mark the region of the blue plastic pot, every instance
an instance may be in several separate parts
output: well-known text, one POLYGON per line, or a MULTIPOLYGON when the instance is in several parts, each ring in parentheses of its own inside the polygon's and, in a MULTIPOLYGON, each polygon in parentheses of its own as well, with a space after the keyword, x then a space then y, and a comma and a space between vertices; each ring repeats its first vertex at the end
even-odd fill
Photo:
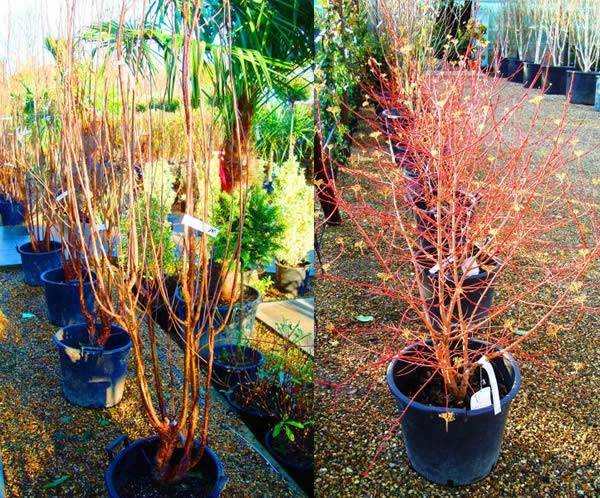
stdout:
POLYGON ((600 112, 600 77, 597 78, 596 87, 595 106, 595 110, 600 112))
MULTIPOLYGON (((399 411, 403 414, 401 422, 404 442, 409 461, 416 472, 432 482, 445 485, 466 485, 479 481, 489 474, 499 458, 505 426, 511 403, 520 389, 521 379, 519 366, 510 354, 504 352, 504 357, 496 358, 492 362, 496 376, 511 390, 501 400, 501 412, 496 416, 492 406, 476 410, 461 409, 427 405, 414 401, 405 392, 414 389, 421 373, 414 363, 400 359, 395 359, 389 364, 387 372, 387 383, 397 402, 399 411), (439 415, 451 412, 455 419, 447 424, 439 415)), ((490 350, 490 346, 479 340, 469 340, 469 347, 473 350, 481 349, 483 353, 490 350)), ((401 354, 405 357, 412 351, 427 348, 424 343, 408 346, 401 354)))
MULTIPOLYGON (((149 438, 139 439, 130 444, 126 437, 122 437, 107 448, 110 463, 105 473, 105 487, 110 498, 122 498, 121 490, 131 483, 139 480, 152 481, 152 465, 158 448, 159 436, 154 436, 149 438), (112 452, 115 444, 124 444, 124 447, 115 457, 112 452)), ((203 483, 198 490, 194 490, 196 496, 202 496, 208 498, 219 498, 227 480, 223 465, 217 456, 209 447, 205 447, 202 459, 194 469, 200 472, 203 477, 203 483)), ((188 480, 186 484, 191 485, 194 481, 188 480)), ((196 442, 196 448, 201 444, 196 442)), ((174 458, 178 456, 177 449, 174 458)))
MULTIPOLYGON (((283 453, 274 442, 271 429, 265 436, 265 447, 296 481, 309 496, 314 496, 314 459, 307 459, 296 453, 283 453)), ((279 436, 284 438, 287 436, 279 436)))
MULTIPOLYGON (((239 302, 235 303, 227 324, 223 330, 216 336, 215 340, 216 344, 237 344, 241 339, 249 337, 253 330, 255 322, 257 309, 261 301, 260 293, 251 287, 247 286, 246 289, 252 294, 251 298, 244 300, 243 305, 239 302)), ((225 304, 219 304, 215 313, 213 323, 215 330, 221 327, 226 317, 229 310, 229 305, 225 304)), ((184 319, 186 314, 186 306, 179 287, 175 290, 175 298, 176 313, 179 318, 184 319)), ((208 325, 200 336, 200 348, 202 349, 206 347, 208 343, 208 337, 206 332, 208 325)), ((198 327, 203 323, 204 304, 202 308, 201 316, 198 327)))
POLYGON ((24 208, 22 203, 14 202, 10 200, 4 199, 0 199, 0 216, 2 220, 2 224, 5 226, 20 225, 24 222, 23 211, 24 213, 24 208))
MULTIPOLYGON (((251 347, 232 344, 221 344, 214 347, 213 376, 213 380, 219 388, 227 390, 237 384, 244 385, 256 380, 258 370, 264 365, 265 361, 264 355, 259 351, 251 347), (244 361, 240 364, 233 363, 233 358, 239 358, 240 355, 244 361)), ((206 359, 207 357, 207 350, 205 349, 201 355, 206 359)))
POLYGON ((45 271, 61 267, 62 263, 61 257, 62 247, 60 243, 52 240, 50 244, 51 251, 34 252, 31 243, 26 243, 16 248, 21 257, 23 274, 25 283, 31 286, 43 286, 41 276, 45 271))
MULTIPOLYGON (((46 301, 49 321, 54 325, 61 327, 76 324, 85 323, 86 319, 81 307, 80 298, 80 286, 78 280, 66 282, 63 268, 57 268, 43 272, 41 278, 45 291, 46 301)), ((94 295, 91 286, 91 282, 88 280, 84 282, 84 300, 86 308, 91 315, 95 309, 94 295)))
MULTIPOLYGON (((53 339, 58 349, 60 362, 63 393, 68 401, 78 406, 100 408, 110 407, 119 403, 122 397, 127 373, 128 356, 132 345, 130 337, 125 330, 115 325, 111 325, 111 334, 104 347, 89 346, 88 324, 69 325, 61 329, 54 335, 53 339)), ((95 329, 100 330, 101 325, 97 324, 95 329)))

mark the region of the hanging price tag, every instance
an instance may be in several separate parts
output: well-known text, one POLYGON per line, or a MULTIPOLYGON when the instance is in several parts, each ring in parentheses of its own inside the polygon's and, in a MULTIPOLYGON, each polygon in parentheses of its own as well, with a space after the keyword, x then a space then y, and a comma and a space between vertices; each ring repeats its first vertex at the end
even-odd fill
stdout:
POLYGON ((484 355, 477 362, 486 372, 490 381, 492 398, 494 409, 495 416, 501 412, 501 408, 499 391, 497 381, 493 367, 485 355, 484 355))
POLYGON ((64 199, 68 195, 68 191, 64 191, 55 198, 56 202, 59 202, 64 199))
POLYGON ((208 224, 197 218, 185 214, 181 222, 182 224, 200 232, 206 233, 212 237, 216 237, 219 231, 218 228, 212 226, 208 224))

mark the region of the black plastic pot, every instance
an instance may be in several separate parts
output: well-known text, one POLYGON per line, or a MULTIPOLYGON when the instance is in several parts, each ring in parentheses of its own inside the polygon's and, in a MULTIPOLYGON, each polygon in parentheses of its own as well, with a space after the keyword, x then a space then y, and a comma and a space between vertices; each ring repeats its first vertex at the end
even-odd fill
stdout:
POLYGON ((510 81, 519 83, 523 83, 523 61, 517 58, 503 58, 500 64, 499 72, 501 77, 505 78, 510 81))
POLYGON ((230 390, 226 392, 226 398, 231 407, 235 409, 245 423, 256 433, 262 436, 264 436, 269 429, 273 427, 277 419, 274 415, 266 411, 260 410, 256 408, 244 406, 238 403, 235 399, 235 395, 242 387, 239 385, 233 385, 230 390))
MULTIPOLYGON (((463 320, 478 322, 487 318, 495 296, 495 289, 490 283, 501 266, 500 262, 493 261, 494 269, 490 271, 481 271, 477 274, 465 278, 462 282, 462 293, 460 301, 454 311, 453 316, 457 322, 462 311, 463 320)), ((433 323, 437 328, 441 328, 440 317, 440 306, 439 297, 437 292, 439 272, 431 274, 429 270, 433 266, 429 262, 421 264, 422 268, 418 284, 423 287, 423 292, 428 303, 428 310, 433 323)), ((445 273, 446 286, 449 294, 454 287, 451 276, 445 273)), ((427 251, 426 248, 421 254, 427 251)))
MULTIPOLYGON (((492 362, 496 376, 508 387, 508 393, 501 400, 501 412, 495 416, 493 406, 473 410, 427 405, 414 401, 405 393, 414 388, 421 374, 420 368, 406 361, 395 359, 389 365, 387 371, 387 383, 397 402, 399 411, 403 414, 401 422, 403 438, 410 463, 416 472, 432 482, 445 485, 466 485, 479 481, 488 475, 498 460, 501 448, 504 430, 511 403, 520 389, 521 379, 519 366, 510 354, 504 352, 504 357, 496 358, 492 362), (454 415, 454 420, 447 423, 440 415, 450 412, 454 415)), ((490 346, 479 340, 469 340, 469 349, 489 351, 490 346)), ((403 351, 403 355, 418 348, 426 348, 425 343, 411 345, 403 351)))
MULTIPOLYGON (((215 338, 216 344, 237 344, 241 340, 250 336, 254 328, 257 310, 258 306, 262 299, 259 292, 250 286, 244 287, 251 296, 242 302, 235 303, 227 324, 223 330, 215 338)), ((230 307, 228 304, 219 304, 215 313, 213 324, 215 329, 221 327, 226 317, 230 307)), ((185 302, 182 296, 179 288, 177 288, 174 297, 177 316, 184 319, 186 312, 185 302)), ((200 334, 200 348, 205 349, 208 343, 208 337, 206 333, 200 334)), ((203 323, 204 304, 202 308, 199 324, 203 323)))
POLYGON ((34 252, 31 243, 26 243, 16 248, 21 257, 25 284, 26 283, 31 286, 39 286, 43 285, 41 278, 42 273, 48 270, 58 268, 62 266, 62 262, 61 257, 62 247, 61 243, 51 240, 50 245, 51 251, 34 252))
POLYGON ((282 291, 296 296, 304 284, 307 278, 309 265, 308 263, 296 267, 288 266, 276 260, 275 286, 282 291))
MULTIPOLYGON (((272 430, 267 432, 265 439, 265 445, 267 449, 275 458, 306 492, 311 497, 314 493, 314 459, 309 460, 301 458, 296 454, 286 454, 280 451, 277 445, 274 444, 274 440, 272 430)), ((280 437, 286 437, 284 435, 280 437)))
MULTIPOLYGON (((67 282, 65 280, 65 274, 62 268, 51 269, 46 271, 40 276, 44 287, 49 321, 54 325, 61 327, 74 324, 85 323, 86 319, 81 307, 80 296, 80 286, 78 280, 67 282)), ((94 296, 89 279, 84 282, 84 300, 86 309, 90 314, 93 313, 95 306, 94 296)))
MULTIPOLYGON (((256 380, 258 370, 264 365, 265 361, 264 355, 259 351, 251 347, 232 344, 221 344, 214 347, 213 380, 218 388, 226 390, 237 384, 244 385, 256 380), (241 355, 244 361, 240 364, 236 364, 233 360, 237 355, 241 355)), ((207 355, 205 349, 202 354, 206 360, 207 355)))
POLYGON ((0 215, 3 225, 6 226, 21 225, 24 220, 23 216, 24 208, 22 203, 15 202, 8 199, 4 198, 0 200, 0 215))
POLYGON ((541 86, 545 94, 554 95, 565 95, 567 88, 567 71, 575 69, 571 66, 541 66, 541 86))
POLYGON ((600 76, 600 72, 587 72, 568 70, 566 79, 567 99, 570 103, 588 105, 594 105, 596 101, 596 88, 598 76, 600 76))
POLYGON ((597 78, 596 89, 595 106, 595 110, 600 111, 600 78, 597 78))
MULTIPOLYGON (((60 362, 63 393, 66 399, 73 404, 84 407, 103 408, 114 406, 119 403, 122 397, 127 374, 128 356, 132 345, 130 337, 125 330, 115 325, 111 325, 111 334, 103 348, 89 345, 88 324, 79 324, 65 327, 58 330, 53 338, 58 350, 60 362)), ((101 325, 97 324, 95 329, 100 330, 101 325)))
MULTIPOLYGON (((138 481, 150 481, 152 477, 152 464, 158 448, 159 437, 155 436, 137 440, 129 444, 128 437, 122 436, 111 443, 106 449, 110 463, 105 473, 105 484, 107 493, 110 498, 132 498, 132 494, 122 494, 124 489, 129 485, 138 481), (124 447, 115 457, 114 452, 120 446, 124 447)), ((195 495, 207 498, 219 498, 228 478, 224 471, 223 465, 217 456, 209 447, 205 447, 203 457, 199 463, 193 470, 199 471, 202 476, 202 482, 198 482, 198 488, 195 495)), ((189 486, 193 484, 194 480, 187 478, 184 483, 189 486)), ((200 442, 195 442, 196 447, 200 446, 200 442)), ((176 450, 175 457, 179 454, 176 450)))
POLYGON ((530 62, 525 61, 523 68, 523 86, 526 88, 541 88, 541 80, 542 78, 540 72, 541 64, 530 62))

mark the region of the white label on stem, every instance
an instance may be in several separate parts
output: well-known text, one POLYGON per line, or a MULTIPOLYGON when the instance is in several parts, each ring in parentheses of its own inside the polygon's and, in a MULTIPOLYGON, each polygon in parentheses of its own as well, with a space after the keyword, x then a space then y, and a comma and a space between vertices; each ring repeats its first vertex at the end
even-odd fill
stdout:
POLYGON ((466 277, 474 276, 479 274, 479 266, 477 263, 476 258, 473 257, 469 257, 464 261, 462 265, 462 269, 463 273, 466 273, 466 277))
POLYGON ((488 375, 489 380, 490 380, 494 410, 495 416, 501 412, 501 408, 500 399, 497 381, 493 367, 485 355, 479 359, 477 363, 481 365, 488 375))
POLYGON ((182 222, 183 225, 186 225, 195 230, 206 233, 215 238, 219 231, 218 228, 212 226, 204 222, 197 218, 188 215, 184 215, 182 222))
POLYGON ((56 202, 60 202, 62 200, 68 195, 68 191, 64 191, 55 198, 56 202))
MULTIPOLYGON (((438 264, 437 264, 430 269, 429 270, 430 275, 434 275, 438 272, 440 268, 438 264)), ((449 264, 453 262, 454 258, 451 256, 447 258, 442 262, 444 268, 449 264)))

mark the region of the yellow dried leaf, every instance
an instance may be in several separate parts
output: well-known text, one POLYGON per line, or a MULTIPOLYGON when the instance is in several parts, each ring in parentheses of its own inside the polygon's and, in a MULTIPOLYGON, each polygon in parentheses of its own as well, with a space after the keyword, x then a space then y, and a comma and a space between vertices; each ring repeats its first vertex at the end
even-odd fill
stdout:
POLYGON ((535 105, 538 105, 543 101, 544 97, 543 95, 538 95, 529 100, 529 102, 535 105))
POLYGON ((375 139, 378 139, 379 135, 380 137, 382 133, 381 131, 375 131, 371 133, 370 132, 369 136, 375 139))

